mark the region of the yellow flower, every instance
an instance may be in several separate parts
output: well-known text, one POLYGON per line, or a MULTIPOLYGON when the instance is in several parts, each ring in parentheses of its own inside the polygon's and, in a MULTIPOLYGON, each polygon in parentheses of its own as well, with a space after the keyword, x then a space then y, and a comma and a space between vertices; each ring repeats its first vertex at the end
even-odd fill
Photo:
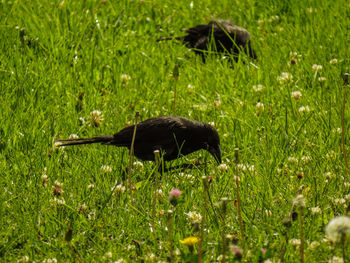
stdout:
POLYGON ((196 237, 190 236, 192 237, 188 237, 183 240, 180 240, 180 243, 184 244, 188 246, 194 246, 200 239, 196 237))

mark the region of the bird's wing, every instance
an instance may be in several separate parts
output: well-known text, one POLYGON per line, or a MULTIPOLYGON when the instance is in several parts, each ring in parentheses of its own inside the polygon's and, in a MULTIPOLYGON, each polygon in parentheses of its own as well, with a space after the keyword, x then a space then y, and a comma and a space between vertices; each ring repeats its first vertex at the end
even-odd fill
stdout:
MULTIPOLYGON (((164 117, 152 118, 138 124, 136 131, 135 144, 146 144, 154 147, 158 146, 163 148, 167 145, 174 143, 175 137, 182 137, 178 139, 182 139, 186 132, 186 126, 180 121, 176 118, 167 118, 165 115, 164 117)), ((115 145, 122 146, 130 147, 134 130, 134 125, 125 128, 120 131, 114 135, 114 140, 110 143, 115 145)))

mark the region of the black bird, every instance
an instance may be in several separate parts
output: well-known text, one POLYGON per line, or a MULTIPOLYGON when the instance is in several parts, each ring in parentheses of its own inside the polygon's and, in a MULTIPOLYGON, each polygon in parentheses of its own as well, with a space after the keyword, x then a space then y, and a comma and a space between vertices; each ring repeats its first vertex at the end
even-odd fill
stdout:
POLYGON ((183 39, 184 44, 188 47, 194 49, 195 52, 203 55, 207 51, 209 47, 213 47, 210 42, 214 42, 217 53, 230 53, 236 58, 241 50, 243 50, 251 57, 255 59, 257 58, 255 51, 251 47, 250 41, 251 37, 250 33, 242 27, 234 24, 228 20, 215 20, 217 21, 212 21, 207 24, 200 25, 184 30, 187 34, 186 36, 173 37, 161 38, 157 40, 159 41, 175 39, 179 40, 183 39))
MULTIPOLYGON (((220 139, 216 130, 210 125, 204 122, 189 119, 177 116, 161 116, 151 118, 141 122, 137 126, 134 147, 134 155, 141 160, 150 161, 154 161, 154 150, 160 150, 164 160, 169 161, 202 149, 207 150, 215 158, 218 163, 221 163, 220 139)), ((97 137, 82 139, 73 139, 55 140, 55 146, 65 146, 83 144, 100 143, 106 145, 113 145, 119 147, 127 147, 130 151, 134 128, 134 124, 125 128, 113 135, 97 136, 97 137)))

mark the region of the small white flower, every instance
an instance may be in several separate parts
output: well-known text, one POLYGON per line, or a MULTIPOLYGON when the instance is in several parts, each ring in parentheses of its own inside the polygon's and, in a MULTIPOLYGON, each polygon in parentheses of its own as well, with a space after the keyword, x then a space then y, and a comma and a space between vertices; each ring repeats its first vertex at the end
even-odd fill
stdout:
POLYGON ((65 204, 65 200, 62 198, 63 199, 59 199, 55 197, 54 198, 49 200, 50 206, 54 206, 57 205, 61 206, 65 204))
POLYGON ((344 182, 344 186, 348 188, 350 188, 350 182, 344 182))
POLYGON ((144 166, 142 162, 138 161, 136 161, 133 163, 133 167, 136 169, 141 169, 139 170, 143 169, 144 166))
POLYGON ((153 253, 151 253, 145 256, 145 261, 154 261, 156 257, 153 253))
POLYGON ((317 214, 321 213, 322 209, 321 211, 321 207, 320 209, 317 205, 316 207, 311 207, 310 210, 311 208, 311 213, 315 215, 316 214, 317 214))
POLYGON ((106 258, 110 258, 109 259, 113 257, 113 256, 112 252, 108 251, 110 252, 105 253, 104 257, 106 258))
POLYGON ((160 198, 164 197, 164 193, 163 193, 162 189, 158 189, 157 192, 157 196, 160 198))
POLYGON ((255 92, 260 92, 264 90, 265 88, 263 85, 259 84, 257 85, 253 85, 252 87, 255 92))
POLYGON ((57 263, 57 259, 55 258, 47 258, 49 259, 45 259, 44 258, 43 263, 57 263))
POLYGON ((280 74, 282 75, 277 77, 277 81, 281 84, 284 84, 285 83, 293 80, 293 78, 292 74, 291 74, 287 72, 283 72, 280 74))
POLYGON ((25 262, 29 262, 29 257, 25 255, 26 256, 24 256, 16 261, 18 262, 16 263, 25 262))
POLYGON ((346 200, 343 198, 335 198, 334 201, 334 203, 338 205, 342 205, 346 203, 346 200))
POLYGON ((193 183, 195 179, 195 178, 194 176, 190 174, 186 174, 182 172, 180 174, 179 172, 179 177, 184 180, 189 181, 191 183, 193 183))
POLYGON ((305 207, 306 204, 304 196, 300 194, 301 195, 298 195, 294 198, 293 203, 293 205, 300 207, 305 207))
POLYGON ((257 111, 262 112, 260 111, 264 111, 264 104, 260 102, 259 101, 256 105, 256 107, 257 111))
POLYGON ((338 62, 339 61, 335 58, 333 59, 332 59, 328 62, 331 64, 337 64, 338 62))
POLYGON ((122 74, 120 77, 122 84, 127 85, 128 83, 131 79, 131 77, 130 76, 126 74, 122 74))
POLYGON ((94 184, 90 184, 86 187, 89 189, 93 189, 94 188, 94 184))
POLYGON ((63 183, 61 183, 57 180, 56 179, 54 183, 55 187, 60 188, 64 187, 63 186, 63 183))
POLYGON ((114 193, 113 194, 114 196, 118 194, 124 193, 126 189, 125 186, 121 185, 123 184, 119 184, 117 185, 111 189, 114 193))
POLYGON ((318 71, 322 70, 323 66, 322 68, 322 65, 320 65, 314 64, 312 67, 312 68, 314 71, 318 71))
POLYGON ((306 113, 310 112, 310 108, 307 106, 302 106, 298 109, 299 113, 306 113))
POLYGON ((191 222, 193 224, 200 223, 202 219, 202 217, 200 213, 196 212, 191 212, 191 211, 187 213, 185 213, 187 216, 187 220, 191 222))
POLYGON ((77 139, 80 137, 76 134, 71 134, 70 136, 69 134, 69 139, 77 139))
POLYGON ((290 156, 291 157, 287 157, 289 158, 287 159, 289 163, 297 164, 298 163, 298 159, 296 157, 290 156))
POLYGON ((333 256, 329 261, 329 263, 343 263, 344 262, 343 258, 335 256, 333 256))
POLYGON ((91 112, 88 118, 89 118, 91 122, 89 124, 90 127, 98 127, 100 126, 102 121, 104 120, 104 116, 101 111, 97 110, 95 110, 91 112))
POLYGON ((218 166, 218 170, 221 172, 224 172, 228 170, 229 168, 229 166, 223 163, 218 166))
POLYGON ((290 241, 289 239, 289 244, 293 245, 291 246, 296 246, 296 247, 300 246, 301 242, 300 239, 291 239, 290 241))
POLYGON ((302 95, 300 91, 295 91, 291 93, 292 98, 296 99, 294 100, 299 100, 300 99, 302 95))
POLYGON ((302 155, 301 160, 303 163, 308 163, 312 161, 312 160, 311 156, 303 156, 302 155))
POLYGON ((102 165, 101 167, 101 171, 104 173, 111 173, 112 172, 112 168, 110 166, 106 165, 102 165))
POLYGON ((326 236, 331 240, 334 242, 337 242, 344 238, 348 235, 350 235, 350 218, 347 216, 340 216, 331 220, 326 227, 326 236))
POLYGON ((312 241, 310 245, 310 248, 313 249, 317 248, 320 244, 318 241, 312 241))
POLYGON ((270 23, 275 21, 279 21, 280 17, 277 15, 273 15, 275 16, 271 16, 268 20, 269 23, 270 21, 270 23))
POLYGON ((117 260, 113 263, 126 263, 127 261, 125 259, 121 258, 117 260))

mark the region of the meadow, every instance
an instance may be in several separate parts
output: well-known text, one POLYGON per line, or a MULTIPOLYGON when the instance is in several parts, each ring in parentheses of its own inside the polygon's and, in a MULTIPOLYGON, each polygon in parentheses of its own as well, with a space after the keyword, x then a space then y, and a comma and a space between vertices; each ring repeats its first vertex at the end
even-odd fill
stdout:
POLYGON ((252 0, 192 1, 148 0, 54 1, 2 0, 0 4, 0 222, 0 262, 7 262, 256 262, 350 262, 350 227, 346 219, 342 229, 332 229, 326 236, 325 229, 331 219, 350 214, 350 175, 344 156, 349 155, 350 90, 344 83, 344 74, 350 71, 349 49, 350 5, 345 0, 256 1, 252 0), (103 134, 112 134, 135 121, 136 110, 140 113, 140 120, 161 115, 177 115, 211 123, 220 134, 223 165, 218 166, 208 152, 200 151, 167 164, 173 166, 200 161, 207 164, 191 169, 177 170, 159 175, 153 162, 141 162, 134 157, 131 172, 133 201, 130 197, 128 180, 129 151, 125 148, 97 145, 56 148, 53 140, 71 137, 90 137, 103 134), (205 61, 177 41, 156 42, 156 38, 183 35, 182 29, 208 22, 212 19, 227 19, 246 28, 252 34, 252 45, 259 58, 255 61, 242 53, 236 63, 225 57, 209 55, 205 61))

